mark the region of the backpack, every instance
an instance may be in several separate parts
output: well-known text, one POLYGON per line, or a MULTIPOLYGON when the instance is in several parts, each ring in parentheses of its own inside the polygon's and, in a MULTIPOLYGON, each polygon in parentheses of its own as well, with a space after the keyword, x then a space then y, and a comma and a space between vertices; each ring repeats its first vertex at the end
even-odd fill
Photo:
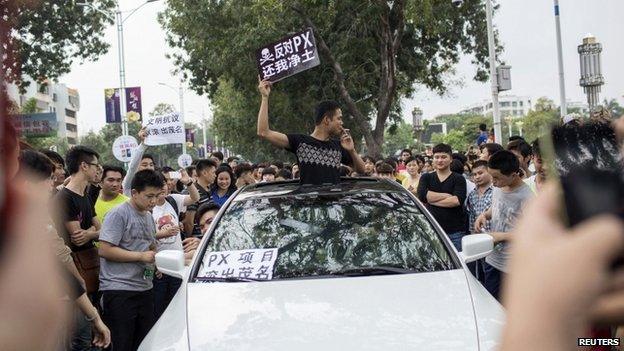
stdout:
POLYGON ((179 210, 177 203, 174 198, 170 196, 166 196, 165 200, 172 206, 179 220, 180 213, 179 210))

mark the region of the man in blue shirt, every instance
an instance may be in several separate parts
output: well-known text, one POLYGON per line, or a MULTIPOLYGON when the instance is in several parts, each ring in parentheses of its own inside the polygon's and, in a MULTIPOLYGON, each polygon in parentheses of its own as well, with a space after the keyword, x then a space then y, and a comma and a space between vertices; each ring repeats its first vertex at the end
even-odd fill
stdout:
POLYGON ((481 145, 486 143, 488 138, 487 128, 486 124, 483 123, 479 125, 479 135, 477 138, 476 142, 477 146, 481 146, 481 145))

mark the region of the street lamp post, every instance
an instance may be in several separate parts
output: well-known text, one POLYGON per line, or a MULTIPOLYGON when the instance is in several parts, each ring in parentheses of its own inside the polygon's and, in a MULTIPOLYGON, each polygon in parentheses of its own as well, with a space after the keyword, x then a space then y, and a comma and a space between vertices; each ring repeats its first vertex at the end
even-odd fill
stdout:
POLYGON ((583 44, 578 46, 578 50, 580 57, 580 67, 581 73, 580 84, 587 95, 587 100, 591 112, 598 104, 601 87, 604 83, 604 78, 601 69, 601 58, 602 46, 593 35, 587 34, 583 40, 583 44))
MULTIPOLYGON (((99 9, 90 3, 77 3, 76 5, 89 8, 103 14, 112 21, 114 13, 114 20, 116 24, 117 31, 118 49, 119 70, 120 88, 119 86, 120 104, 122 123, 122 133, 124 136, 128 135, 128 125, 125 94, 126 81, 125 80, 125 58, 123 26, 124 22, 137 11, 145 5, 152 2, 159 1, 157 0, 148 0, 134 9, 124 18, 118 1, 116 9, 114 12, 106 11, 99 9)), ((128 163, 124 163, 127 169, 128 163)))
POLYGON ((493 9, 492 0, 486 0, 486 15, 488 35, 488 42, 490 74, 491 88, 492 94, 493 114, 495 139, 498 143, 502 141, 501 123, 498 94, 499 95, 498 79, 496 64, 496 51, 493 27, 493 9))
POLYGON ((422 138, 422 133, 424 129, 423 122, 422 123, 423 112, 421 108, 415 107, 412 111, 412 118, 414 135, 417 142, 417 150, 420 154, 421 150, 422 138))
POLYGON ((564 69, 562 47, 561 32, 560 17, 560 13, 559 0, 554 0, 554 6, 556 29, 558 57, 559 80, 560 90, 560 109, 561 117, 567 115, 567 105, 565 89, 565 84, 564 69))

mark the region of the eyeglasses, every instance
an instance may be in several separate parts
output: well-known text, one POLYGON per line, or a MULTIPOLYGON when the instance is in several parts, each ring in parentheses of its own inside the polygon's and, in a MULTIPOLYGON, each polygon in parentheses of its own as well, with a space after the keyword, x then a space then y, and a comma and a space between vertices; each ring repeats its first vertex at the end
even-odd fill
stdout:
POLYGON ((85 163, 89 165, 96 166, 97 168, 101 168, 101 165, 98 163, 84 162, 85 163))

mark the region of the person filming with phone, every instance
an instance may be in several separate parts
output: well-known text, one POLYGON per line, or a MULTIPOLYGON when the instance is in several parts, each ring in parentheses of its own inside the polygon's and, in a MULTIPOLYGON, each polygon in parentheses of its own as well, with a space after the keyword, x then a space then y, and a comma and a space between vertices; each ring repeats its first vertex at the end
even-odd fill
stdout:
POLYGON ((258 116, 257 133, 261 138, 267 140, 272 144, 295 154, 300 171, 300 184, 324 184, 329 183, 334 184, 340 182, 340 164, 353 165, 357 173, 361 174, 365 173, 365 164, 355 149, 354 143, 348 129, 344 129, 341 109, 338 103, 334 101, 323 101, 317 105, 315 113, 315 128, 311 135, 299 134, 284 134, 270 129, 268 121, 268 100, 271 89, 271 82, 265 80, 259 82, 258 88, 262 97, 261 105, 258 116))

